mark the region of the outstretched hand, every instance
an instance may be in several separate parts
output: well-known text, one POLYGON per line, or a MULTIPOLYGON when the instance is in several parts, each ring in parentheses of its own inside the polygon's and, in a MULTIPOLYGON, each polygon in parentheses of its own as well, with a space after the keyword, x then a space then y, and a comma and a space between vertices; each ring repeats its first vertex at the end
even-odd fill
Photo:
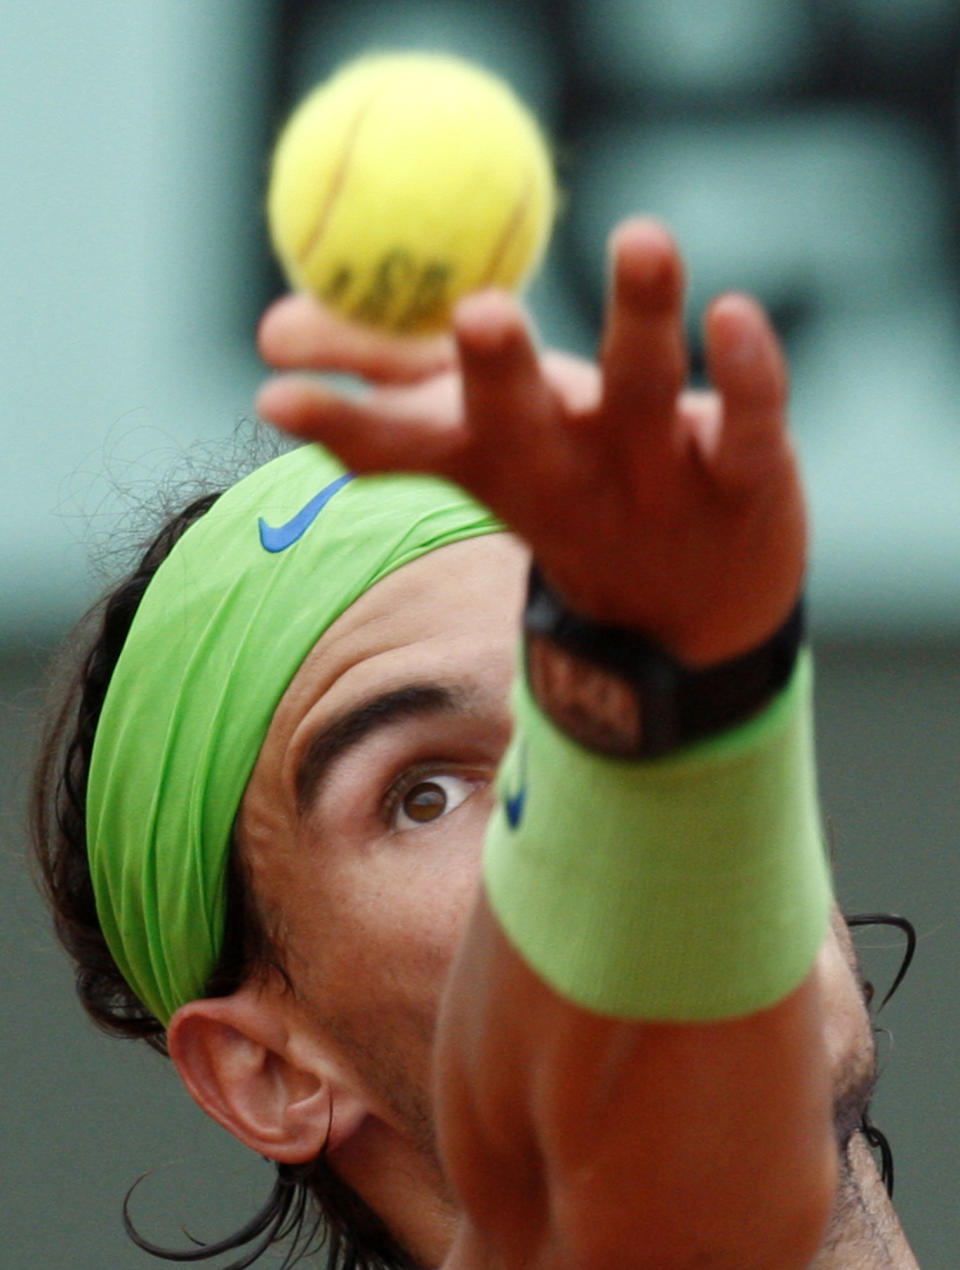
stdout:
POLYGON ((457 482, 492 509, 529 543, 544 572, 572 606, 588 616, 641 630, 691 665, 705 665, 746 651, 766 639, 787 617, 803 581, 806 541, 804 501, 795 457, 785 428, 786 373, 776 338, 760 306, 743 294, 716 299, 705 317, 705 342, 712 393, 685 392, 687 361, 683 316, 684 274, 679 254, 667 231, 652 220, 625 222, 612 236, 613 283, 598 366, 564 355, 540 352, 519 304, 502 292, 485 292, 464 299, 456 311, 454 336, 428 340, 390 337, 348 325, 303 297, 287 298, 267 312, 259 333, 264 360, 281 370, 346 370, 369 380, 371 392, 353 399, 304 373, 282 374, 262 388, 257 404, 262 417, 301 437, 321 442, 357 472, 396 470, 435 473, 457 482))

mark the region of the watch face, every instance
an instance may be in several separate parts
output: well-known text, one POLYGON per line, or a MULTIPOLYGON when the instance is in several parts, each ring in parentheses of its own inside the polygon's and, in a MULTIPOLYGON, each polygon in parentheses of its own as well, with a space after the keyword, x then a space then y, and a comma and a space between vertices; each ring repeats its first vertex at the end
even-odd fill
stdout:
POLYGON ((557 646, 544 637, 527 635, 527 674, 534 699, 562 731, 589 748, 613 755, 636 755, 641 748, 642 722, 639 694, 631 685, 610 671, 557 646))

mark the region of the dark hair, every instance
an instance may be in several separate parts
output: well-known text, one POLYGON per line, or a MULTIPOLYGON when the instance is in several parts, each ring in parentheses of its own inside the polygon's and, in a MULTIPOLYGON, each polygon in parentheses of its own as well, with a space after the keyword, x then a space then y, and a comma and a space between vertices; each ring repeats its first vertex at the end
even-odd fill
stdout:
MULTIPOLYGON (((87 782, 95 732, 110 680, 138 606, 156 570, 186 530, 213 505, 222 490, 200 496, 170 518, 142 552, 136 566, 82 620, 67 648, 79 648, 59 690, 60 705, 51 712, 35 770, 31 802, 32 835, 42 889, 53 914, 56 934, 73 961, 80 1002, 100 1028, 115 1035, 143 1039, 157 1051, 167 1053, 165 1029, 128 987, 108 948, 98 920, 87 857, 85 818, 87 782)), ((414 1270, 415 1264, 397 1244, 375 1213, 338 1178, 322 1154, 308 1166, 277 1165, 277 1179, 266 1205, 246 1226, 220 1242, 180 1253, 153 1245, 136 1233, 124 1204, 124 1223, 133 1241, 154 1255, 177 1261, 196 1261, 232 1250, 245 1250, 233 1270, 243 1270, 280 1239, 293 1239, 285 1266, 324 1244, 330 1270, 414 1270)), ((254 974, 283 969, 253 901, 239 852, 233 851, 229 862, 226 931, 220 959, 206 986, 207 995, 227 995, 254 974)))

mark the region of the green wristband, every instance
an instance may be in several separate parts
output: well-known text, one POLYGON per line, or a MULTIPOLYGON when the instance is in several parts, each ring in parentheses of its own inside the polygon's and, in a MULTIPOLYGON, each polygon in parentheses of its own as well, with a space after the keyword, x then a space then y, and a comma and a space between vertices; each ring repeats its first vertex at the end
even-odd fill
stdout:
POLYGON ((506 936, 535 971, 562 996, 589 1010, 616 1017, 668 1021, 708 1021, 742 1016, 772 1006, 801 984, 809 973, 827 930, 832 899, 829 871, 820 833, 812 739, 812 667, 809 652, 802 652, 789 684, 770 706, 742 726, 661 759, 642 763, 599 756, 571 741, 540 713, 522 681, 515 690, 516 731, 498 776, 499 803, 486 836, 484 870, 487 894, 506 936))

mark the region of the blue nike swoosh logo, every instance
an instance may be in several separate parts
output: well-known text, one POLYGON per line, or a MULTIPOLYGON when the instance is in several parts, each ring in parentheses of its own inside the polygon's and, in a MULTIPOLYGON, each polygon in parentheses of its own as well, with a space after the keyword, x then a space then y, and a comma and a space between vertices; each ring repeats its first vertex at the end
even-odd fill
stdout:
POLYGON ((523 814, 527 793, 526 787, 522 786, 517 793, 504 799, 504 808, 508 823, 511 829, 517 829, 523 814))
POLYGON ((353 477, 354 473, 347 473, 334 480, 309 501, 297 514, 279 527, 270 527, 261 516, 258 520, 260 540, 265 550, 272 553, 282 552, 300 539, 326 505, 353 477))
POLYGON ((511 829, 516 829, 521 821, 524 812, 528 789, 526 771, 526 749, 524 745, 520 753, 520 789, 514 794, 504 796, 504 809, 508 823, 511 829))

